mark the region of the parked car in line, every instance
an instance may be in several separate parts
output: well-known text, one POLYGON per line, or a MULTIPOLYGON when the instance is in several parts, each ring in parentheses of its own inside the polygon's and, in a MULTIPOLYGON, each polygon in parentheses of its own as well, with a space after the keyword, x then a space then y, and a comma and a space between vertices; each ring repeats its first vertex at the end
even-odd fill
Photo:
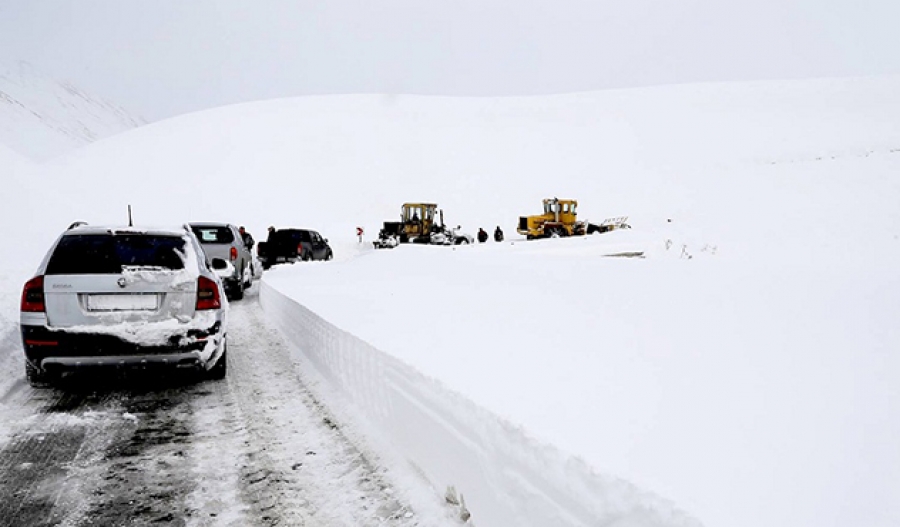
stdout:
POLYGON ((236 226, 226 223, 190 223, 189 225, 199 241, 208 259, 219 258, 229 263, 231 267, 230 272, 221 276, 230 300, 239 300, 243 298, 245 289, 251 287, 253 278, 252 255, 236 226))
POLYGON ((179 369, 195 369, 212 378, 223 378, 226 374, 227 303, 223 285, 212 267, 224 268, 227 262, 216 257, 210 264, 190 227, 167 229, 145 229, 134 227, 92 226, 76 223, 61 234, 51 247, 33 277, 25 283, 21 299, 20 321, 24 352, 26 377, 33 386, 46 386, 68 371, 82 368, 167 366, 179 369))
POLYGON ((317 231, 307 229, 287 228, 270 230, 267 240, 257 244, 258 257, 265 270, 279 263, 292 263, 300 260, 304 261, 317 260, 332 260, 333 252, 326 239, 321 236, 317 231))

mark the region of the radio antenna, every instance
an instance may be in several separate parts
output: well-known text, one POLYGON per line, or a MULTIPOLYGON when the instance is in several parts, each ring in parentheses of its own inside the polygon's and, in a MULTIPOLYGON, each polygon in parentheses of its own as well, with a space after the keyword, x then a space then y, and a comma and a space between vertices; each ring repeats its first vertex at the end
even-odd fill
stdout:
POLYGON ((132 227, 133 226, 132 215, 132 209, 130 203, 128 206, 128 221, 129 227, 132 227))

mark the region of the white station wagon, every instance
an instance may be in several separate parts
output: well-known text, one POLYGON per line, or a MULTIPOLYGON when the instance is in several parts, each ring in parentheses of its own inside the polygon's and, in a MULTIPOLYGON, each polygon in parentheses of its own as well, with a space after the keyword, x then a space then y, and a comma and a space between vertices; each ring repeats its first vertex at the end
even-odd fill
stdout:
POLYGON ((218 259, 208 262, 198 241, 189 226, 170 229, 146 229, 134 227, 101 227, 75 223, 56 240, 33 277, 25 284, 22 295, 20 320, 27 380, 34 386, 46 386, 64 372, 80 368, 165 366, 197 369, 212 378, 223 378, 226 374, 227 303, 221 281, 213 268, 223 268, 227 263, 218 259))

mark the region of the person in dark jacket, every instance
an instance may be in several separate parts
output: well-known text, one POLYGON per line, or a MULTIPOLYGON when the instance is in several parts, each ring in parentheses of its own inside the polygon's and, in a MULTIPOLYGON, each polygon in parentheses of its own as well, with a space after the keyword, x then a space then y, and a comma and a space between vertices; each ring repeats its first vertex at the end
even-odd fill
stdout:
POLYGON ((239 226, 239 232, 242 238, 244 244, 248 250, 252 249, 255 243, 255 242, 251 234, 247 232, 244 226, 239 226))
POLYGON ((500 227, 501 226, 497 226, 494 232, 494 240, 497 242, 502 242, 504 238, 503 232, 500 227))
POLYGON ((486 242, 488 238, 488 233, 481 228, 480 227, 477 236, 479 242, 482 243, 486 242))

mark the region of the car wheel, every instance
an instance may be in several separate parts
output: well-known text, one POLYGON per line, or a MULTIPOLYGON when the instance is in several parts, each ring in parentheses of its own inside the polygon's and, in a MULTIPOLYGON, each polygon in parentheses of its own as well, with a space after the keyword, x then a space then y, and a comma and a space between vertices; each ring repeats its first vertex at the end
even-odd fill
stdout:
POLYGON ((220 380, 225 378, 227 374, 227 339, 223 344, 223 352, 214 366, 207 371, 207 377, 212 380, 220 380))
POLYGON ((231 287, 226 287, 226 297, 230 300, 239 300, 243 299, 244 295, 244 284, 241 278, 237 281, 232 283, 231 287))
POLYGON ((308 252, 304 252, 301 258, 303 262, 304 261, 309 261, 313 258, 311 258, 311 254, 308 252))
POLYGON ((25 365, 26 379, 31 386, 37 388, 45 388, 51 386, 50 378, 48 374, 40 371, 30 362, 26 360, 25 365))
POLYGON ((325 259, 329 261, 333 259, 333 254, 331 250, 329 250, 326 255, 326 257, 325 259))

